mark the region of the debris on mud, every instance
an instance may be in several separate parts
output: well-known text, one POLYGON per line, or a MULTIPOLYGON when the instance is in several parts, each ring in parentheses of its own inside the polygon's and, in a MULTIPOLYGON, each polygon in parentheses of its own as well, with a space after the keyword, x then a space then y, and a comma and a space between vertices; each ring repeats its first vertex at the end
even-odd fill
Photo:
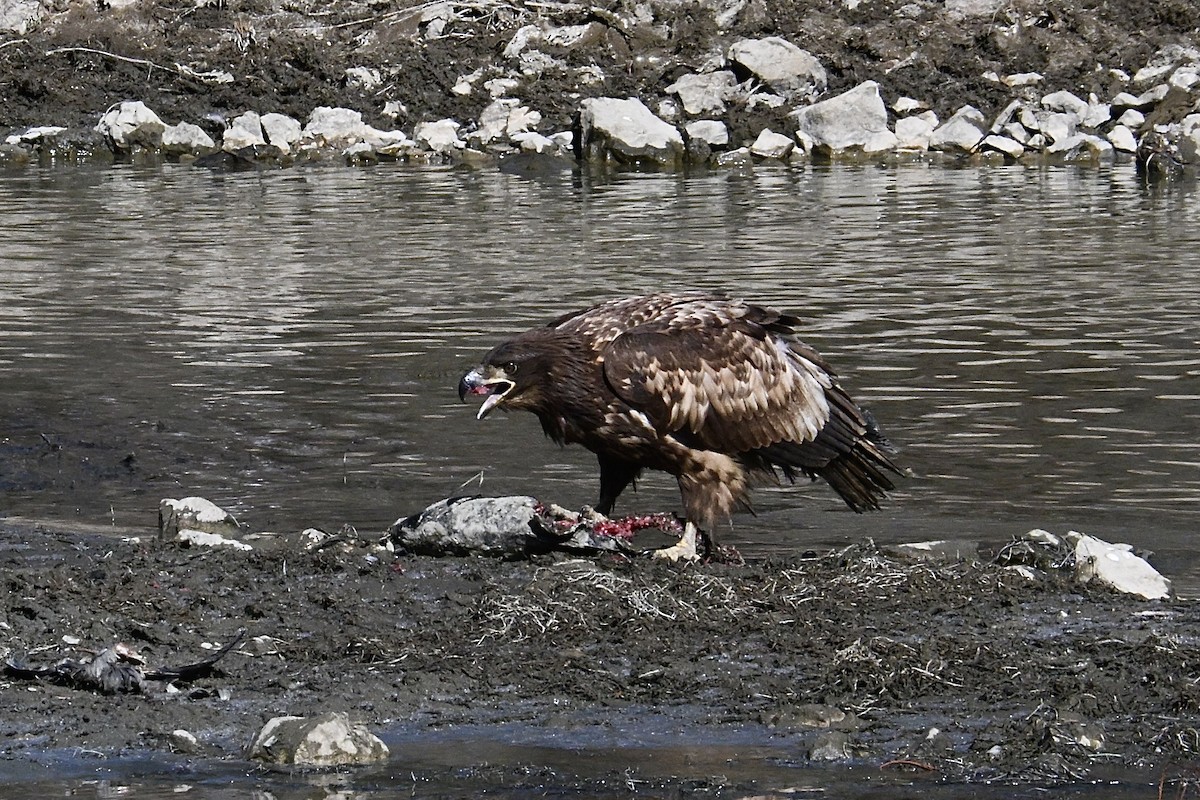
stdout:
POLYGON ((383 543, 399 551, 413 554, 438 556, 475 554, 517 558, 557 551, 581 553, 614 552, 635 555, 642 552, 632 546, 632 539, 637 532, 651 529, 678 534, 682 529, 681 521, 671 515, 661 514, 610 519, 590 509, 576 512, 526 496, 511 497, 453 497, 437 502, 417 514, 397 520, 388 530, 383 543))
POLYGON ((65 658, 48 667, 32 667, 27 664, 24 657, 9 657, 4 664, 4 676, 18 679, 43 681, 82 690, 96 691, 106 694, 141 692, 145 681, 157 681, 190 683, 210 675, 219 661, 241 642, 245 632, 241 630, 236 637, 201 661, 180 666, 144 669, 145 661, 131 645, 120 642, 104 649, 92 657, 79 660, 65 658))

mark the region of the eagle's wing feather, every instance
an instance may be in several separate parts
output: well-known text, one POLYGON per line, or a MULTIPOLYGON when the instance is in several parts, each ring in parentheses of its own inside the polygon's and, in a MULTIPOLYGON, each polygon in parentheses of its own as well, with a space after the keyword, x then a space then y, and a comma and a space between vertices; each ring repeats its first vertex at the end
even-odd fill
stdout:
POLYGON ((677 434, 702 448, 728 452, 747 452, 782 442, 813 442, 829 420, 830 408, 825 395, 833 380, 822 368, 787 341, 746 320, 715 314, 695 313, 689 316, 655 320, 618 335, 602 353, 605 378, 617 396, 647 416, 661 433, 677 434))

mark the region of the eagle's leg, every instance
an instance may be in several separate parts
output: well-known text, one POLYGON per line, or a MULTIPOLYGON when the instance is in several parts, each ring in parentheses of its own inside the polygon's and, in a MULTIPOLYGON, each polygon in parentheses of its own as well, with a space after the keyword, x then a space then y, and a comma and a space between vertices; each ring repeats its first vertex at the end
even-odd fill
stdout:
POLYGON ((708 547, 710 540, 707 534, 700 532, 696 525, 689 520, 685 523, 683 533, 679 541, 674 545, 652 551, 655 558, 667 559, 674 562, 683 561, 695 562, 700 560, 700 555, 697 549, 697 537, 702 537, 706 548, 708 547))
POLYGON ((615 506, 615 502, 619 496, 630 484, 635 482, 642 470, 639 466, 630 462, 599 454, 598 458, 600 469, 600 496, 595 508, 597 512, 605 516, 610 516, 615 506))

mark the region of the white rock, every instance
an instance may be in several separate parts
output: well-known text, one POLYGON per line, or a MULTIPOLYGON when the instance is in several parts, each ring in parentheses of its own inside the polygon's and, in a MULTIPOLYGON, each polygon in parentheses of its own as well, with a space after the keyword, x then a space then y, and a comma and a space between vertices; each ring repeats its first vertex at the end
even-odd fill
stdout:
POLYGON ((867 153, 891 149, 897 145, 899 139, 887 127, 887 112, 879 93, 879 85, 873 81, 867 81, 838 96, 798 109, 790 114, 796 120, 798 134, 802 134, 816 146, 837 152, 859 147, 867 153))
POLYGON ((1138 97, 1122 90, 1111 98, 1112 107, 1142 110, 1147 110, 1142 105, 1138 97))
POLYGON ((275 764, 299 765, 325 767, 377 763, 387 759, 390 751, 382 741, 363 726, 351 722, 347 713, 332 712, 310 718, 287 716, 273 718, 263 727, 247 751, 247 758, 275 764))
POLYGON ((580 107, 580 143, 589 157, 607 157, 608 153, 624 160, 648 160, 663 164, 674 163, 682 157, 684 146, 681 134, 675 127, 657 117, 637 98, 620 99, 614 98, 591 98, 583 100, 580 107))
POLYGON ((342 108, 318 107, 311 112, 309 119, 302 132, 302 141, 306 140, 319 147, 344 149, 364 141, 377 151, 405 146, 408 142, 406 135, 401 131, 383 131, 363 122, 360 112, 342 108))
POLYGON ((722 114, 726 109, 726 101, 734 96, 737 83, 735 75, 726 69, 706 74, 685 74, 670 85, 666 87, 666 91, 674 93, 679 96, 685 111, 692 115, 711 113, 722 114))
POLYGON ((559 147, 554 140, 539 133, 530 131, 513 134, 510 138, 515 143, 524 151, 540 153, 552 153, 558 151, 559 147))
POLYGON ((523 26, 516 31, 502 52, 503 57, 512 59, 518 57, 530 44, 540 41, 541 31, 538 26, 530 24, 523 26))
POLYGON ((161 137, 161 146, 164 151, 178 153, 198 153, 215 150, 216 144, 208 134, 200 127, 191 123, 183 122, 176 125, 165 127, 161 137))
POLYGON ((898 115, 907 115, 927 109, 927 104, 913 98, 905 97, 899 97, 892 106, 892 110, 898 115))
POLYGON ((1073 115, 1078 123, 1086 117, 1088 110, 1088 103, 1067 90, 1062 90, 1042 96, 1041 104, 1044 108, 1073 115))
POLYGON ((745 39, 730 45, 726 55, 730 61, 740 65, 766 83, 774 92, 790 97, 821 93, 827 86, 827 73, 815 56, 781 37, 773 36, 760 39, 745 39))
POLYGON ((520 101, 512 98, 504 98, 495 100, 483 109, 478 120, 477 129, 472 135, 472 139, 478 139, 481 145, 486 145, 506 135, 506 130, 511 112, 519 105, 520 101))
POLYGON ((164 499, 160 501, 159 516, 159 537, 168 541, 175 540, 183 529, 199 531, 223 535, 233 535, 240 531, 240 525, 234 517, 222 508, 202 497, 193 496, 180 499, 164 499))
POLYGON ((428 39, 435 39, 444 36, 446 27, 460 18, 450 2, 437 2, 424 6, 418 23, 423 30, 423 38, 428 39))
POLYGON ((1018 73, 1005 76, 1000 80, 1003 84, 1012 88, 1035 85, 1040 84, 1044 77, 1039 73, 1035 72, 1027 72, 1025 73, 1018 73))
POLYGON ((912 116, 898 119, 895 125, 895 132, 898 142, 898 148, 904 150, 923 151, 928 149, 935 126, 922 116, 912 116))
POLYGON ((1033 529, 1026 533, 1022 538, 1031 542, 1052 548, 1057 548, 1062 546, 1062 539, 1056 535, 1043 529, 1033 529))
POLYGON ((587 41, 591 41, 605 34, 605 26, 596 20, 586 23, 577 25, 555 26, 548 26, 543 32, 541 40, 556 47, 571 48, 587 41))
POLYGON ((948 120, 933 132, 930 145, 933 149, 950 150, 957 149, 970 152, 983 140, 986 122, 981 112, 972 106, 968 105, 962 107, 948 120))
POLYGON ((290 153, 292 149, 303 137, 303 127, 299 121, 289 116, 273 112, 261 116, 260 121, 263 132, 268 143, 276 147, 284 153, 290 153))
POLYGON ((1091 157, 1112 154, 1113 146, 1108 140, 1092 134, 1074 134, 1062 140, 1056 140, 1045 148, 1045 152, 1051 154, 1060 154, 1069 159, 1082 156, 1091 157))
POLYGON ((185 729, 174 729, 170 734, 170 739, 172 747, 178 752, 191 753, 196 751, 199 747, 199 741, 195 735, 185 729))
POLYGON ((1200 63, 1200 50, 1194 47, 1176 44, 1171 44, 1161 49, 1152 56, 1146 66, 1136 72, 1132 80, 1135 85, 1146 85, 1160 80, 1166 77, 1182 64, 1194 65, 1200 63))
POLYGON ((344 72, 346 79, 347 85, 369 91, 374 89, 382 84, 382 79, 380 71, 374 68, 362 66, 347 68, 344 72))
POLYGON ((984 138, 980 145, 980 149, 994 150, 1000 152, 1013 159, 1020 158, 1024 153, 1025 148, 1021 143, 1007 137, 994 134, 990 134, 984 138))
POLYGON ((1107 134, 1107 138, 1114 148, 1119 151, 1130 153, 1136 152, 1137 146, 1137 141, 1135 136, 1130 128, 1122 124, 1118 124, 1111 129, 1107 134))
POLYGON ((520 81, 513 78, 495 78, 484 82, 483 86, 490 96, 494 98, 502 97, 510 93, 520 85, 520 81))
POLYGON ((14 134, 7 137, 5 141, 9 145, 14 145, 24 143, 31 143, 52 138, 68 129, 60 126, 40 126, 29 128, 25 131, 19 134, 14 134))
POLYGON ((22 36, 28 32, 31 27, 43 19, 47 14, 51 6, 47 3, 42 3, 37 0, 7 0, 0 3, 0 32, 10 32, 18 36, 22 36))
POLYGON ((1006 5, 1008 0, 946 0, 945 7, 946 13, 954 17, 969 18, 989 17, 998 14, 1006 5))
POLYGON ((1093 102, 1089 102, 1088 109, 1080 123, 1083 127, 1094 130, 1106 124, 1111 120, 1112 112, 1111 105, 1106 103, 1093 102))
POLYGON ((519 57, 532 46, 544 43, 558 47, 569 48, 575 46, 588 39, 603 35, 604 27, 601 23, 595 21, 583 24, 556 27, 550 26, 527 25, 518 29, 501 54, 510 59, 519 57))
POLYGON ((458 137, 457 131, 461 126, 456 121, 449 119, 443 119, 433 122, 423 122, 415 126, 414 133, 414 139, 420 144, 437 153, 447 154, 466 148, 466 143, 458 137))
POLYGON ((265 145, 267 143, 263 133, 260 115, 253 111, 247 111, 231 121, 230 126, 224 133, 222 148, 228 152, 233 152, 246 147, 265 145))
POLYGON ((1185 91, 1191 91, 1193 87, 1200 83, 1200 72, 1195 64, 1178 68, 1171 76, 1168 81, 1169 86, 1181 89, 1185 91))
POLYGON ((1149 563, 1134 554, 1130 545, 1110 543, 1083 533, 1072 531, 1066 534, 1066 541, 1074 547, 1076 562, 1076 574, 1084 583, 1094 580, 1119 591, 1149 599, 1167 599, 1170 595, 1170 581, 1157 572, 1149 563))
POLYGON ((764 129, 750 147, 751 153, 761 158, 772 159, 786 159, 791 153, 795 146, 795 141, 791 138, 781 134, 775 133, 769 129, 764 129))
POLYGON ((1078 118, 1071 113, 1055 112, 1048 113, 1044 112, 1038 112, 1038 130, 1053 142, 1063 141, 1075 135, 1078 118))
POLYGON ((314 109, 311 113, 303 131, 303 136, 321 146, 331 147, 346 146, 354 142, 362 140, 365 129, 369 127, 364 123, 360 112, 344 108, 322 106, 314 109))
POLYGON ((1169 92, 1170 88, 1166 83, 1156 86, 1142 93, 1137 98, 1135 107, 1140 110, 1151 108, 1165 98, 1169 92))
POLYGON ((1019 112, 1025 105, 1019 100, 1013 100, 998 114, 989 129, 991 133, 999 133, 1017 117, 1019 112))
POLYGON ((199 547, 230 547, 234 549, 246 551, 254 550, 252 546, 241 541, 218 534, 184 528, 178 531, 177 541, 182 544, 199 547))
POLYGON ((105 136, 118 148, 127 148, 134 145, 157 147, 161 142, 161 136, 166 127, 160 118, 141 101, 126 101, 107 111, 95 127, 96 131, 105 136))
POLYGON ((1030 146, 1031 137, 1027 129, 1018 122, 1012 122, 1005 126, 999 133, 1026 146, 1030 146))
POLYGON ((1141 127, 1145 121, 1145 115, 1136 109, 1128 108, 1117 120, 1118 125, 1124 126, 1130 129, 1135 130, 1141 127))
POLYGON ((703 142, 711 147, 726 147, 729 143, 729 136, 728 129, 724 123, 716 120, 697 120, 684 127, 689 138, 703 142))

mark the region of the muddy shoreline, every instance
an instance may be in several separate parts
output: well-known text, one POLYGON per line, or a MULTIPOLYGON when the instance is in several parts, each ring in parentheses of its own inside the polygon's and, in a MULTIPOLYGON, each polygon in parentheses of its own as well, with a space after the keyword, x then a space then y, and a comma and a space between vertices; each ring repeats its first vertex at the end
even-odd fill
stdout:
POLYGON ((251 554, 160 543, 152 531, 81 530, 77 525, 11 519, 0 522, 6 590, 0 616, 4 651, 43 663, 83 655, 121 640, 135 647, 151 666, 193 661, 246 627, 247 637, 211 677, 180 685, 148 684, 143 694, 107 695, 9 678, 0 681, 4 770, 74 749, 113 758, 178 751, 177 728, 194 733, 200 745, 176 756, 195 766, 242 763, 244 745, 272 715, 346 711, 395 742, 471 732, 500 741, 547 741, 572 749, 616 741, 626 744, 741 742, 791 753, 790 767, 872 767, 948 782, 1054 784, 1117 774, 1142 776, 1194 761, 1200 746, 1193 720, 1200 701, 1193 665, 1200 624, 1189 601, 1145 602, 1079 584, 1051 570, 1030 578, 988 562, 910 562, 864 543, 845 549, 730 565, 679 567, 617 557, 581 560, 557 555, 518 560, 395 556, 366 540, 305 554, 297 535, 257 539, 251 554))

